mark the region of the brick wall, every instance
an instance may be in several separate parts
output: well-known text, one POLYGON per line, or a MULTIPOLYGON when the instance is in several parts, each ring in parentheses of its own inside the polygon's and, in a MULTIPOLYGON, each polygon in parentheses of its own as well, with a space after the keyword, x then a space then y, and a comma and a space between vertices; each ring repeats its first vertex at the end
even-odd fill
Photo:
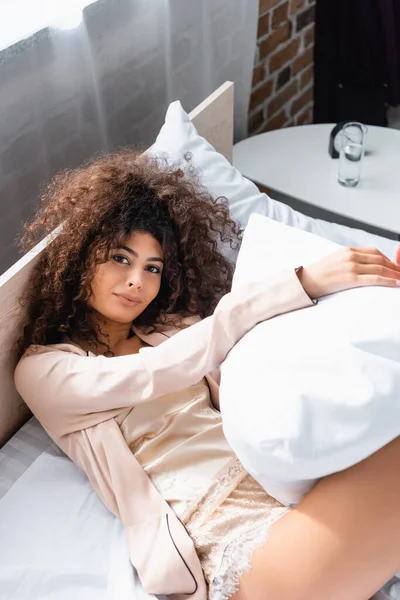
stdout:
POLYGON ((315 0, 259 0, 258 38, 249 111, 249 135, 293 125, 312 123, 313 97, 313 60, 314 42, 315 0))

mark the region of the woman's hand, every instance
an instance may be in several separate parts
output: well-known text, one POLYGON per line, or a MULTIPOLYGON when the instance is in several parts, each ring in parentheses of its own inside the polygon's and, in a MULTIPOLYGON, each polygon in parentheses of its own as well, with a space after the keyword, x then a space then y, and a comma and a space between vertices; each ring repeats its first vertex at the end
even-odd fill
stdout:
POLYGON ((400 286, 400 245, 396 255, 397 264, 392 262, 378 250, 373 248, 343 248, 304 268, 298 272, 298 276, 305 290, 311 298, 317 298, 347 289, 366 286, 377 286, 396 287, 400 286))

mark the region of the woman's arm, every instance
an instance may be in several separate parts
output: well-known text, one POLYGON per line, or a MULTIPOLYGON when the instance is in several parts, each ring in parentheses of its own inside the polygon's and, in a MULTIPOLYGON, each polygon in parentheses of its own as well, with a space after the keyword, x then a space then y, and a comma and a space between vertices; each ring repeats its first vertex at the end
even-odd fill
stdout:
POLYGON ((197 383, 202 377, 219 367, 233 346, 256 324, 280 314, 312 305, 310 297, 315 298, 349 288, 367 285, 382 285, 397 287, 400 282, 400 269, 375 249, 342 249, 308 266, 296 275, 292 269, 268 280, 251 283, 224 296, 216 307, 213 315, 174 336, 158 347, 141 349, 139 354, 110 358, 100 356, 91 358, 64 351, 56 347, 43 347, 39 352, 27 353, 18 364, 15 374, 15 383, 19 393, 45 428, 55 434, 62 435, 87 428, 114 417, 124 410, 197 383))
POLYGON ((400 569, 400 479, 398 475, 398 468, 400 461, 400 437, 365 460, 346 470, 322 479, 295 508, 273 526, 267 543, 255 552, 251 574, 243 575, 240 592, 231 600, 322 600, 367 600, 400 569))
POLYGON ((83 356, 51 347, 41 349, 22 358, 15 371, 15 383, 19 393, 46 429, 58 435, 63 435, 93 426, 115 416, 124 410, 197 383, 204 376, 219 367, 232 347, 257 323, 283 313, 312 305, 312 301, 306 293, 294 271, 288 271, 267 282, 256 282, 226 295, 220 301, 213 315, 178 333, 159 346, 152 348, 142 348, 138 354, 112 358, 83 356))

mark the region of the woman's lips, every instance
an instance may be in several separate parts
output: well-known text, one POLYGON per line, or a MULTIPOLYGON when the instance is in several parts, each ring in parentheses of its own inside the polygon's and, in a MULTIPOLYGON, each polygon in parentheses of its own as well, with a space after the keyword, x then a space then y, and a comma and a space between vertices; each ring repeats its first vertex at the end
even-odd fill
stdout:
POLYGON ((126 306, 132 307, 137 305, 141 303, 141 300, 137 299, 130 299, 129 297, 118 294, 113 294, 126 306))

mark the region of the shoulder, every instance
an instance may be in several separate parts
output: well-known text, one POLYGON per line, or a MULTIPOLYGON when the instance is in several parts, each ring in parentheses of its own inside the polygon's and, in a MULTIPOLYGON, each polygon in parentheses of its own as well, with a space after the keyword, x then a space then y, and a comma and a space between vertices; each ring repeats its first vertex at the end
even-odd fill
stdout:
POLYGON ((87 358, 84 350, 72 344, 65 343, 45 346, 35 346, 29 347, 18 363, 14 372, 14 382, 17 392, 42 424, 49 431, 56 431, 55 424, 59 419, 59 414, 63 409, 66 383, 78 372, 82 369, 79 358, 87 358))
POLYGON ((67 358, 73 355, 86 356, 86 352, 81 348, 71 343, 61 343, 52 345, 30 346, 17 363, 14 374, 14 379, 17 389, 22 384, 27 383, 37 375, 43 377, 46 373, 46 364, 50 368, 54 363, 67 358))
POLYGON ((45 345, 41 345, 37 346, 33 345, 29 347, 21 358, 18 364, 22 363, 28 358, 39 356, 48 356, 56 354, 61 355, 71 353, 86 356, 86 352, 81 348, 71 342, 64 342, 64 343, 45 345))

